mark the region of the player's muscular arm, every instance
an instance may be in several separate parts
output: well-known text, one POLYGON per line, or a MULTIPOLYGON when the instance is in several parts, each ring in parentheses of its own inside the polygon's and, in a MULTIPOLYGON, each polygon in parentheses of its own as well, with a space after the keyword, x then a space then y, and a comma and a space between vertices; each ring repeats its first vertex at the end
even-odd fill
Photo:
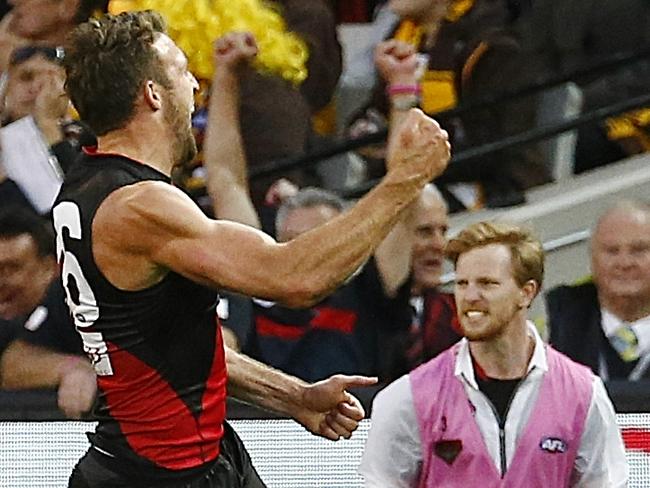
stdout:
MULTIPOLYGON (((93 223, 93 247, 96 260, 101 270, 113 284, 122 289, 137 289, 149 286, 159 280, 164 269, 171 269, 195 281, 222 289, 227 289, 296 306, 306 306, 335 287, 367 258, 372 240, 382 238, 377 225, 370 225, 365 218, 372 219, 372 212, 363 205, 340 221, 306 234, 293 241, 283 244, 276 243, 271 237, 255 229, 233 222, 208 220, 187 196, 166 184, 147 182, 116 191, 100 207, 93 223)), ((385 228, 393 221, 386 216, 396 210, 381 202, 374 212, 382 209, 385 228)))
POLYGON ((93 249, 100 268, 117 287, 130 287, 133 282, 121 286, 113 280, 116 267, 126 270, 128 281, 134 273, 147 274, 147 262, 170 269, 198 282, 280 302, 292 306, 309 306, 333 290, 368 258, 374 248, 386 235, 404 207, 414 199, 424 184, 443 170, 449 157, 449 150, 445 135, 435 123, 419 112, 413 112, 411 121, 404 124, 403 139, 395 153, 399 160, 382 183, 342 216, 287 243, 279 244, 265 234, 240 224, 211 220, 204 216, 192 201, 180 191, 166 184, 154 182, 141 183, 115 191, 100 207, 93 223, 93 249), (106 267, 102 257, 109 255, 124 258, 106 267))

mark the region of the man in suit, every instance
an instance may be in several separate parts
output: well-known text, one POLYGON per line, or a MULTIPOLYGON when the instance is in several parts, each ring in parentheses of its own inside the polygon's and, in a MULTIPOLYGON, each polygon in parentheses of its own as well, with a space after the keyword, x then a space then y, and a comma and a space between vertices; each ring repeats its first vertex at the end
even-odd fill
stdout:
POLYGON ((622 201, 609 208, 600 218, 593 233, 591 254, 593 281, 574 286, 560 286, 550 291, 546 297, 550 329, 550 342, 559 350, 573 359, 586 365, 605 379, 638 379, 644 377, 650 363, 650 205, 642 202, 622 201))

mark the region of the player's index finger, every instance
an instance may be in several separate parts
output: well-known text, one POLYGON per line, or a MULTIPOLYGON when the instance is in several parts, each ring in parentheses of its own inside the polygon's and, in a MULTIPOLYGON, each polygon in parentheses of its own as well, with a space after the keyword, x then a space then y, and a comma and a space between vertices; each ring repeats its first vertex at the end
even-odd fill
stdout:
POLYGON ((350 387, 361 386, 370 386, 375 384, 379 381, 377 377, 370 377, 358 375, 353 375, 351 376, 344 376, 342 381, 346 384, 346 388, 350 387))

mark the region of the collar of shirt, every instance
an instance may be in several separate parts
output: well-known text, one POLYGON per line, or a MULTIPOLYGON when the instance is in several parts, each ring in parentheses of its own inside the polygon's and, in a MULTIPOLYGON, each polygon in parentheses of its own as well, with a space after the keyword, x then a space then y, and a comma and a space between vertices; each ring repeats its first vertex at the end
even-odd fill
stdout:
MULTIPOLYGON (((627 322, 631 327, 637 337, 640 355, 643 355, 650 352, 650 315, 633 322, 627 322)), ((604 308, 601 308, 601 324, 603 332, 608 338, 615 334, 618 328, 622 326, 625 322, 604 308)))
POLYGON ((415 296, 410 298, 410 304, 412 308, 413 312, 413 323, 419 326, 423 325, 422 324, 422 318, 424 311, 424 296, 415 296))
MULTIPOLYGON (((476 380, 469 348, 469 342, 465 337, 458 343, 456 355, 454 375, 457 377, 463 377, 467 383, 477 390, 479 389, 476 380)), ((529 336, 533 338, 535 342, 533 354, 527 368, 527 374, 534 368, 543 373, 548 370, 548 366, 544 344, 532 321, 527 321, 528 331, 529 336)))

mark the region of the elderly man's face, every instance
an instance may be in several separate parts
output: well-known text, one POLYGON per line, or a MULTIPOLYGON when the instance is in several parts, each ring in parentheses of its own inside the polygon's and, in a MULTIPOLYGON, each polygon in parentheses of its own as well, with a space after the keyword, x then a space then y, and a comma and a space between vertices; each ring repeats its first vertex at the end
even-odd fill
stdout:
POLYGON ((16 65, 9 68, 9 74, 5 102, 5 111, 13 120, 18 119, 34 113, 37 98, 49 77, 51 77, 63 79, 65 75, 62 67, 47 58, 41 54, 37 54, 16 65))
POLYGON ((650 300, 650 215, 642 210, 628 209, 618 209, 609 213, 600 222, 592 239, 592 272, 600 293, 606 298, 634 298, 646 300, 650 300))

